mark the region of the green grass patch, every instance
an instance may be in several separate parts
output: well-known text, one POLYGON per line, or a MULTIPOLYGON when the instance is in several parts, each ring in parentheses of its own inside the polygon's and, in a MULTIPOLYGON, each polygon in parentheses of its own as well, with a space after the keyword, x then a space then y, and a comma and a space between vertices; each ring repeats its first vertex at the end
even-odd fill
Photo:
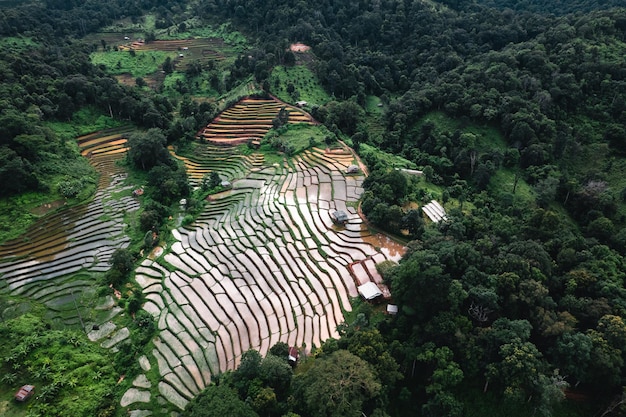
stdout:
POLYGON ((272 71, 269 81, 272 93, 282 100, 288 102, 305 101, 310 105, 321 105, 329 102, 331 98, 325 90, 324 90, 311 70, 305 66, 300 65, 292 67, 276 66, 272 71))
POLYGON ((271 129, 264 138, 263 141, 270 144, 273 148, 284 152, 289 155, 295 155, 309 148, 323 145, 327 137, 334 137, 330 131, 323 125, 311 125, 303 123, 297 124, 289 124, 282 127, 277 130, 271 129))
POLYGON ((284 154, 280 153, 268 143, 264 143, 259 147, 258 151, 264 155, 264 165, 269 166, 273 166, 271 165, 277 164, 281 165, 283 162, 285 157, 284 154))
POLYGON ((67 330, 47 330, 39 314, 26 314, 3 322, 0 328, 4 343, 1 350, 3 379, 0 383, 0 405, 3 409, 2 416, 23 416, 27 413, 41 415, 97 415, 99 410, 113 404, 113 399, 107 395, 115 384, 119 375, 111 365, 110 355, 108 351, 89 341, 83 332, 67 330), (36 395, 23 404, 15 402, 12 397, 19 387, 27 383, 36 385, 36 395))
POLYGON ((366 97, 365 108, 366 112, 370 115, 382 116, 384 113, 384 107, 381 99, 376 96, 370 95, 366 97))
POLYGON ((180 97, 183 95, 179 92, 178 85, 180 84, 184 85, 192 96, 197 97, 215 97, 219 96, 219 93, 211 87, 210 83, 206 77, 198 76, 190 78, 183 72, 176 71, 167 75, 163 82, 163 89, 164 93, 171 97, 180 97))
POLYGON ((488 152, 497 149, 505 150, 508 146, 502 134, 495 125, 481 124, 461 120, 452 118, 441 112, 431 112, 426 115, 416 123, 415 128, 419 131, 425 122, 432 122, 435 126, 435 131, 444 132, 451 134, 458 130, 464 133, 473 133, 476 137, 476 144, 478 152, 488 152))
POLYGON ((40 44, 36 42, 31 38, 26 37, 5 37, 0 39, 0 48, 9 48, 13 50, 24 50, 29 49, 40 46, 40 44))
POLYGON ((223 39, 225 43, 231 46, 244 47, 248 46, 248 41, 242 33, 233 29, 230 24, 226 23, 218 26, 210 25, 197 18, 193 18, 184 22, 185 24, 185 30, 181 31, 178 27, 172 27, 157 31, 157 39, 170 40, 196 38, 218 38, 223 39))
POLYGON ((31 210, 46 203, 50 203, 55 198, 50 194, 30 192, 17 196, 0 199, 0 243, 12 239, 17 238, 27 230, 39 217, 31 212, 31 210))
POLYGON ((156 16, 152 14, 146 14, 143 18, 143 26, 144 30, 148 31, 152 31, 155 30, 156 22, 156 16))
POLYGON ((0 242, 16 238, 23 233, 41 216, 53 211, 85 202, 95 193, 97 186, 97 174, 87 160, 78 155, 67 154, 62 157, 55 154, 47 154, 40 163, 40 167, 46 172, 38 176, 44 188, 48 188, 48 192, 32 192, 0 199, 0 242), (59 184, 70 181, 77 181, 76 186, 79 190, 77 194, 71 198, 64 198, 59 191, 59 184))
POLYGON ((359 148, 359 154, 363 159, 367 160, 370 155, 372 156, 374 160, 383 162, 387 166, 396 168, 417 169, 417 165, 414 163, 400 156, 385 152, 373 146, 366 144, 361 144, 359 148))
POLYGON ((521 172, 517 180, 517 184, 515 184, 515 171, 508 169, 499 169, 492 175, 488 187, 489 194, 496 196, 504 194, 510 194, 514 195, 514 198, 525 205, 535 204, 535 193, 531 186, 522 178, 521 172))
POLYGON ((240 101, 242 98, 250 96, 265 96, 266 94, 258 84, 253 80, 253 76, 251 76, 244 80, 238 85, 226 93, 219 97, 216 103, 217 105, 218 111, 222 111, 240 101))
POLYGON ((376 96, 367 96, 365 104, 366 118, 364 123, 365 123, 370 143, 378 144, 382 143, 385 132, 384 111, 384 107, 380 98, 376 96))
POLYGON ((110 128, 118 127, 126 124, 102 113, 94 107, 87 106, 82 108, 73 114, 70 122, 48 121, 45 125, 55 132, 62 139, 67 140, 74 139, 79 136, 110 128))
POLYGON ((137 51, 133 53, 129 51, 112 51, 104 52, 100 51, 94 52, 90 55, 92 63, 97 66, 102 65, 105 67, 107 72, 113 75, 130 74, 134 77, 144 77, 153 73, 159 70, 168 56, 173 59, 177 57, 177 52, 149 51, 137 51))
MULTIPOLYGON (((129 17, 117 20, 110 25, 102 28, 100 33, 104 34, 115 33, 133 34, 141 32, 150 32, 155 30, 156 16, 152 14, 147 14, 133 21, 133 19, 129 17)), ((93 36, 89 35, 85 38, 90 38, 93 36)))
POLYGON ((626 170, 626 159, 621 155, 614 154, 605 142, 593 143, 581 147, 578 153, 574 157, 569 159, 569 163, 567 167, 569 174, 578 179, 580 184, 584 185, 586 179, 592 177, 606 181, 617 205, 617 213, 613 218, 621 223, 621 219, 626 219, 626 202, 620 195, 622 190, 626 189, 626 177, 623 175, 626 170))

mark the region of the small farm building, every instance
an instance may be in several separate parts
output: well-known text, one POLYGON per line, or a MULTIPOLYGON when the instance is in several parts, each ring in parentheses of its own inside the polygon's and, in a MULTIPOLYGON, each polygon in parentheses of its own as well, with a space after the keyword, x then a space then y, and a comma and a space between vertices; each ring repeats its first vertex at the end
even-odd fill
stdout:
POLYGON ((298 101, 297 100, 296 105, 301 108, 307 105, 308 104, 307 101, 298 101))
POLYGON ((290 363, 295 364, 298 360, 299 356, 299 352, 297 347, 292 347, 289 347, 288 359, 290 363))
POLYGON ((386 310, 387 314, 392 315, 396 315, 398 312, 398 306, 393 304, 388 304, 386 310))
POLYGON ((23 385, 18 391, 15 395, 16 400, 21 402, 25 401, 33 395, 34 393, 35 386, 31 385, 23 385))
POLYGON ((368 300, 372 300, 378 297, 383 295, 383 294, 375 283, 371 281, 359 286, 357 289, 359 293, 364 299, 368 300))
POLYGON ((341 210, 339 210, 331 212, 330 216, 333 222, 337 224, 343 225, 344 224, 348 221, 348 216, 345 212, 341 210))

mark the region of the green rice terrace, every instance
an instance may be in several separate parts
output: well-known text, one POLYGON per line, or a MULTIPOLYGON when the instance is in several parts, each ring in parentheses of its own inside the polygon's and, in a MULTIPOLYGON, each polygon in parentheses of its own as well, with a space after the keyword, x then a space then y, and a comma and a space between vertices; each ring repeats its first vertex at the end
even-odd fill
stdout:
MULTIPOLYGON (((133 276, 146 298, 142 308, 154 317, 158 329, 147 353, 138 359, 141 374, 128 384, 119 404, 135 415, 149 415, 155 408, 180 410, 218 374, 236 368, 244 351, 255 349, 264 355, 280 340, 307 353, 330 337, 338 337, 337 325, 343 322, 345 313, 351 311, 351 299, 358 296, 357 285, 373 280, 389 296, 375 265, 386 260, 398 261, 406 248, 368 230, 356 209, 364 173, 347 174, 348 166, 360 163, 352 150, 342 145, 331 150, 314 146, 294 156, 266 158, 259 148, 241 152, 240 143, 261 141, 284 104, 276 100, 245 98, 225 111, 199 133, 193 155, 171 153, 185 163, 191 182, 196 185, 207 173, 216 172, 233 187, 210 197, 199 216, 191 223, 174 229, 168 243, 141 261, 133 276), (349 221, 338 228, 330 218, 335 210, 345 211, 349 221)), ((107 270, 113 251, 131 244, 125 233, 126 216, 141 210, 141 200, 131 196, 132 185, 126 185, 124 169, 116 162, 125 157, 129 127, 122 126, 77 138, 81 152, 101 174, 99 189, 92 202, 46 215, 23 236, 0 246, 1 291, 8 295, 30 298, 45 305, 55 322, 83 327, 91 340, 108 349, 117 349, 129 336, 129 329, 115 325, 115 316, 123 313, 113 296, 100 297, 97 306, 76 305, 76 299, 92 291, 97 277, 107 270)), ((291 123, 315 124, 305 111, 289 107, 291 123)))

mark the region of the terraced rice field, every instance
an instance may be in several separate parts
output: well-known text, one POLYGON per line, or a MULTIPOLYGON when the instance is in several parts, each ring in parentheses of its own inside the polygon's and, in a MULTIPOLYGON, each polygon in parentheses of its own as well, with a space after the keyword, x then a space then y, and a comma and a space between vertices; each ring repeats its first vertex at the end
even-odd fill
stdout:
MULTIPOLYGON (((180 408, 209 383, 213 375, 236 367, 243 352, 253 347, 265 355, 271 346, 281 340, 306 352, 330 337, 338 337, 336 326, 344 320, 344 311, 351 311, 350 298, 357 296, 355 278, 351 272, 356 263, 375 273, 375 264, 388 259, 398 260, 401 254, 381 251, 366 241, 371 237, 353 206, 362 191, 363 176, 345 175, 346 168, 355 160, 350 152, 330 153, 317 149, 307 151, 295 158, 268 167, 259 156, 236 157, 235 151, 208 144, 194 159, 192 175, 199 177, 203 171, 227 167, 232 173, 233 189, 214 197, 194 224, 174 231, 175 241, 161 259, 144 261, 136 272, 136 280, 142 286, 147 301, 143 308, 158 318, 159 336, 154 346, 151 364, 157 367, 162 379, 156 388, 161 396, 180 408), (344 228, 336 228, 329 218, 332 210, 343 210, 350 215, 344 228)), ((128 406, 141 411, 142 403, 139 399, 128 406)), ((189 168, 192 159, 184 159, 189 168)))
POLYGON ((116 164, 116 162, 126 157, 127 148, 126 144, 128 135, 132 132, 132 128, 128 126, 121 126, 115 128, 103 130, 86 135, 78 137, 77 140, 81 154, 89 159, 91 163, 100 174, 100 187, 105 186, 111 177, 121 174, 125 171, 116 164))
POLYGON ((222 61, 226 59, 223 50, 231 48, 220 38, 208 38, 204 39, 165 40, 156 40, 148 43, 136 41, 123 43, 118 46, 118 50, 153 51, 176 52, 179 57, 175 60, 177 69, 181 71, 185 70, 189 62, 197 60, 204 63, 211 60, 222 61))
POLYGON ((112 201, 109 194, 123 189, 120 184, 121 176, 111 177, 109 186, 98 191, 94 200, 90 203, 57 212, 46 216, 19 239, 7 242, 0 246, 0 278, 3 289, 11 294, 32 298, 45 304, 51 312, 51 317, 65 324, 79 324, 74 301, 80 298, 84 292, 91 293, 94 287, 95 273, 103 272, 109 269, 108 260, 115 249, 127 246, 129 241, 124 232, 124 213, 138 209, 138 203, 130 197, 112 201))
POLYGON ((209 145, 207 146, 199 146, 194 155, 190 157, 184 157, 176 154, 171 146, 169 149, 173 156, 183 161, 190 181, 193 186, 198 186, 205 175, 214 171, 219 173, 222 179, 230 181, 243 178, 252 170, 258 170, 262 168, 264 163, 264 154, 256 153, 249 155, 243 155, 233 147, 209 145))
POLYGON ((138 209, 138 203, 130 197, 116 200, 111 200, 111 193, 123 190, 121 183, 123 175, 114 162, 122 157, 126 150, 124 137, 127 126, 84 136, 78 139, 81 153, 89 157, 91 162, 101 173, 100 187, 93 201, 89 203, 58 211, 44 217, 19 238, 0 245, 0 282, 2 290, 12 294, 31 298, 44 303, 49 309, 51 318, 63 324, 78 324, 77 312, 82 294, 93 292, 94 274, 108 270, 110 257, 114 250, 128 245, 129 240, 124 231, 124 213, 138 209))
MULTIPOLYGON (((182 409, 215 375, 238 366, 242 353, 253 347, 265 355, 271 346, 282 340, 306 353, 329 337, 337 337, 337 325, 344 321, 344 312, 351 310, 350 299, 357 296, 356 284, 365 279, 381 281, 374 265, 385 260, 399 260, 404 248, 387 250, 381 239, 369 233, 355 209, 364 175, 346 175, 346 168, 356 162, 349 149, 330 152, 315 148, 270 166, 259 152, 245 156, 238 153, 227 131, 225 141, 206 140, 193 157, 182 158, 194 182, 213 170, 232 182, 233 188, 213 197, 193 224, 173 231, 174 242, 156 259, 146 258, 136 270, 135 278, 147 300, 143 308, 157 319, 158 329, 151 353, 138 359, 143 373, 136 377, 120 401, 131 415, 151 415, 147 403, 182 409), (336 227, 329 216, 333 210, 344 210, 350 217, 345 227, 336 227), (155 368, 160 380, 147 380, 155 368)), ((111 199, 112 192, 123 191, 121 168, 114 163, 125 155, 128 128, 122 127, 78 138, 80 150, 103 175, 99 190, 93 202, 46 216, 22 238, 0 245, 0 290, 38 300, 48 305, 51 318, 63 324, 99 325, 99 329, 89 331, 89 338, 112 350, 130 335, 127 328, 117 328, 109 319, 121 311, 111 297, 95 309, 80 306, 80 295, 94 290, 94 275, 109 269, 108 261, 115 248, 128 246, 123 218, 125 213, 138 209, 138 202, 130 197, 111 199)), ((243 125, 244 130, 263 117, 274 118, 282 104, 276 101, 248 99, 221 115, 215 124, 243 125)), ((294 111, 292 116, 309 117, 294 111)))
POLYGON ((234 145, 261 140, 266 133, 272 128, 272 120, 277 117, 283 106, 289 111, 289 123, 315 123, 309 114, 298 108, 284 103, 276 99, 246 98, 224 111, 199 133, 199 137, 217 145, 234 145))

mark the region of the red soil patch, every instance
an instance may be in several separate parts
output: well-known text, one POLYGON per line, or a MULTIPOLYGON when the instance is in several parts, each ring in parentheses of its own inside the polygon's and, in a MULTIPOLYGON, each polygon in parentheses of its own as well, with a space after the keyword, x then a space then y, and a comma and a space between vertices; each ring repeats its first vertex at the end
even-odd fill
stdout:
POLYGON ((404 245, 397 242, 385 235, 380 233, 369 235, 363 232, 361 239, 375 247, 380 248, 381 252, 385 253, 388 258, 395 259, 399 260, 405 254, 407 249, 404 245))
POLYGON ((300 43, 293 43, 295 44, 291 44, 289 49, 293 52, 308 52, 311 48, 310 46, 300 43))
MULTIPOLYGON (((149 87, 155 90, 162 84, 165 78, 165 74, 160 71, 156 71, 155 73, 142 77, 146 83, 149 87)), ((115 76, 119 83, 133 88, 136 84, 136 77, 134 77, 130 74, 121 74, 115 76)))

